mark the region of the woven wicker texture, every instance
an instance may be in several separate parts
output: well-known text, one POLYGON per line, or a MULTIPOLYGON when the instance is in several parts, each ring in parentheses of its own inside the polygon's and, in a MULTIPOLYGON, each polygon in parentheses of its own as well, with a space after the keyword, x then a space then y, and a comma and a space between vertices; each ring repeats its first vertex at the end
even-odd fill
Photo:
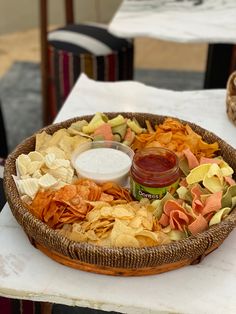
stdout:
MULTIPOLYGON (((70 240, 53 230, 36 218, 23 206, 11 174, 16 174, 15 164, 16 158, 22 153, 27 153, 34 150, 35 140, 34 135, 20 144, 9 156, 6 162, 4 180, 6 195, 13 214, 28 236, 32 244, 37 244, 51 251, 53 251, 73 260, 100 267, 110 267, 114 269, 141 269, 157 267, 171 263, 179 263, 180 267, 186 259, 192 262, 195 260, 200 260, 206 253, 219 246, 234 228, 236 224, 236 209, 221 223, 213 226, 206 231, 186 239, 155 247, 135 248, 112 248, 100 247, 85 243, 80 243, 70 240)), ((221 149, 220 153, 236 172, 236 151, 228 144, 212 133, 194 124, 190 123, 188 124, 209 143, 217 141, 221 149)), ((165 117, 161 116, 143 113, 120 113, 129 118, 135 117, 143 127, 147 118, 153 124, 162 123, 165 117)), ((63 127, 69 127, 70 124, 80 119, 90 120, 93 116, 85 116, 76 118, 57 124, 42 129, 51 134, 63 127)), ((110 118, 115 116, 119 113, 107 113, 110 118)), ((180 120, 185 123, 186 121, 180 120)))
POLYGON ((230 76, 227 83, 227 92, 226 101, 227 113, 230 120, 236 125, 236 71, 230 75, 230 76))

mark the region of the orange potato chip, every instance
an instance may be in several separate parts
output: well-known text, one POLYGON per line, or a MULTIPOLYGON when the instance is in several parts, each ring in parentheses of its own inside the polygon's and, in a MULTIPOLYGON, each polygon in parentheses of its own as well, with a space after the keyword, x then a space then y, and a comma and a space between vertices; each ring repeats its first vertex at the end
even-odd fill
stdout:
POLYGON ((176 119, 166 118, 163 123, 157 126, 155 133, 144 133, 137 135, 132 145, 133 150, 140 149, 146 147, 157 147, 162 146, 172 150, 181 155, 183 149, 190 149, 194 155, 198 158, 202 156, 208 157, 212 157, 217 150, 220 150, 217 142, 210 144, 203 141, 202 137, 192 130, 192 128, 187 124, 183 124, 176 119))
MULTIPOLYGON (((111 221, 108 220, 103 222, 97 220, 103 218, 99 209, 105 205, 109 207, 111 202, 120 195, 119 200, 127 202, 127 193, 125 189, 113 183, 107 183, 106 192, 102 192, 103 187, 88 179, 80 179, 74 184, 66 185, 57 190, 50 190, 38 192, 32 203, 29 205, 25 204, 33 214, 51 227, 56 228, 62 227, 63 225, 80 221, 84 219, 89 212, 88 218, 91 222, 98 221, 98 225, 97 228, 109 225, 111 226, 111 221), (90 211, 94 206, 96 211, 90 211)), ((106 213, 103 211, 103 216, 107 218, 106 213)), ((113 217, 113 223, 115 218, 113 217)))

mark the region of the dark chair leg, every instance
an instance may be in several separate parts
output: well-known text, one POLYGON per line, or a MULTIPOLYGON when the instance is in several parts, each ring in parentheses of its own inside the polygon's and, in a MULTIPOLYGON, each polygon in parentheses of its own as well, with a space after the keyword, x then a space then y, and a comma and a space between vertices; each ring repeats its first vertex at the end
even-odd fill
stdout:
POLYGON ((74 15, 73 4, 73 0, 65 0, 65 17, 67 26, 69 24, 73 24, 74 22, 74 15))
MULTIPOLYGON (((49 69, 48 46, 47 36, 48 26, 48 0, 39 0, 40 18, 40 33, 41 55, 41 71, 42 85, 43 119, 43 124, 46 125, 52 122, 51 117, 49 113, 50 101, 49 88, 49 75, 48 77, 49 69)), ((65 14, 66 24, 74 24, 74 19, 73 0, 65 0, 65 14)))
POLYGON ((5 158, 7 157, 8 153, 7 141, 6 137, 6 133, 4 125, 4 121, 1 106, 1 102, 0 104, 0 157, 5 158))
POLYGON ((40 12, 40 32, 41 64, 42 93, 43 111, 43 124, 46 125, 50 122, 50 118, 48 114, 49 99, 48 86, 48 74, 49 63, 47 51, 47 27, 48 23, 47 0, 39 0, 40 12))
POLYGON ((228 44, 210 44, 208 48, 207 66, 206 67, 204 86, 205 89, 220 88, 225 88, 229 76, 232 70, 233 52, 234 45, 228 44))

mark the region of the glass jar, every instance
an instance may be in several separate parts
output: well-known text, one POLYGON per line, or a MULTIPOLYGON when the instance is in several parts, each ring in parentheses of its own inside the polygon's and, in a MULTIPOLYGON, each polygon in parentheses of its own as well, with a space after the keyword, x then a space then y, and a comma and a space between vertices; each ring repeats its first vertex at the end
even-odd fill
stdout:
POLYGON ((132 164, 130 172, 130 187, 132 195, 138 200, 142 198, 147 198, 151 200, 160 199, 165 196, 167 192, 174 194, 178 186, 180 175, 179 164, 179 160, 176 154, 170 150, 165 148, 161 148, 145 148, 140 150, 135 153, 132 164))

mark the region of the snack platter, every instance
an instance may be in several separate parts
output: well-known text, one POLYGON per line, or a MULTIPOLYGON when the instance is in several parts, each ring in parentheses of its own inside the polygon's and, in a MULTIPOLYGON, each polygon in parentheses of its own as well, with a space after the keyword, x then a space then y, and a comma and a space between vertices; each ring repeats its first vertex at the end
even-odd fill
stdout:
MULTIPOLYGON (((73 215, 73 206, 67 206, 67 211, 59 212, 66 200, 59 193, 70 190, 69 186, 76 185, 68 179, 74 177, 75 171, 68 162, 72 156, 66 156, 63 167, 68 168, 67 172, 61 172, 58 177, 55 161, 52 157, 50 148, 46 153, 40 150, 40 145, 35 138, 40 136, 32 136, 20 144, 7 160, 4 179, 7 198, 13 214, 22 226, 32 244, 53 259, 63 264, 80 269, 100 273, 115 275, 143 275, 163 272, 198 262, 206 255, 219 246, 233 229, 236 223, 235 202, 235 184, 233 173, 236 169, 236 154, 234 149, 215 135, 189 122, 177 120, 182 124, 189 127, 209 145, 210 157, 218 158, 217 163, 213 162, 216 174, 212 175, 222 184, 222 191, 214 190, 203 193, 202 199, 198 198, 196 204, 200 205, 201 200, 205 208, 204 216, 208 224, 196 224, 196 213, 186 212, 187 218, 181 214, 182 219, 174 220, 163 211, 163 203, 160 214, 160 205, 154 208, 149 200, 134 200, 124 187, 109 184, 105 182, 99 182, 90 190, 95 198, 89 200, 91 204, 78 213, 73 215), (31 156, 36 161, 41 161, 35 151, 44 156, 44 175, 38 176, 33 174, 38 170, 36 162, 31 168, 31 174, 29 178, 19 161, 22 154, 31 156), (27 189, 24 184, 25 179, 35 179, 40 180, 40 190, 29 191, 28 195, 24 194, 27 189), (56 215, 43 209, 43 203, 51 197, 58 206, 55 210, 56 215), (223 177, 219 175, 217 165, 222 158, 223 177), (98 197, 100 187, 108 205, 103 206, 104 199, 98 197), (19 173, 27 176, 19 179, 19 173), (168 222, 164 222, 165 218, 169 218, 168 222), (206 194, 214 195, 208 198, 206 194), (57 180, 63 176, 64 180, 57 180), (214 157, 214 149, 217 151, 214 157), (223 196, 227 194, 227 200, 223 196)), ((141 135, 152 132, 154 126, 163 125, 167 117, 149 114, 136 113, 105 113, 109 120, 117 121, 117 117, 121 116, 132 121, 138 121, 137 126, 144 130, 134 134, 136 139, 141 135)), ((84 120, 88 121, 88 127, 94 116, 83 116, 44 128, 39 132, 42 136, 44 130, 49 135, 61 130, 60 139, 65 129, 70 128, 72 123, 84 120)), ((68 148, 68 143, 64 145, 67 155, 69 150, 71 155, 74 148, 68 148)), ((84 190, 83 178, 79 184, 75 183, 80 190, 84 190)), ((90 133, 82 137, 90 142, 92 137, 90 133)), ((158 134, 159 138, 164 136, 164 141, 168 142, 165 135, 158 134)), ((186 152, 186 159, 192 160, 186 152)), ((168 200, 169 204, 173 204, 173 200, 168 200)), ((49 206, 52 211, 55 204, 49 206)), ((45 136, 42 143, 47 143, 45 136)), ((160 204, 161 200, 153 201, 160 204)), ((208 188, 212 189, 210 181, 208 188)), ((82 135, 75 132, 75 136, 82 135)), ((205 190, 205 186, 199 188, 205 190)), ((169 134, 168 130, 164 132, 169 134)))

